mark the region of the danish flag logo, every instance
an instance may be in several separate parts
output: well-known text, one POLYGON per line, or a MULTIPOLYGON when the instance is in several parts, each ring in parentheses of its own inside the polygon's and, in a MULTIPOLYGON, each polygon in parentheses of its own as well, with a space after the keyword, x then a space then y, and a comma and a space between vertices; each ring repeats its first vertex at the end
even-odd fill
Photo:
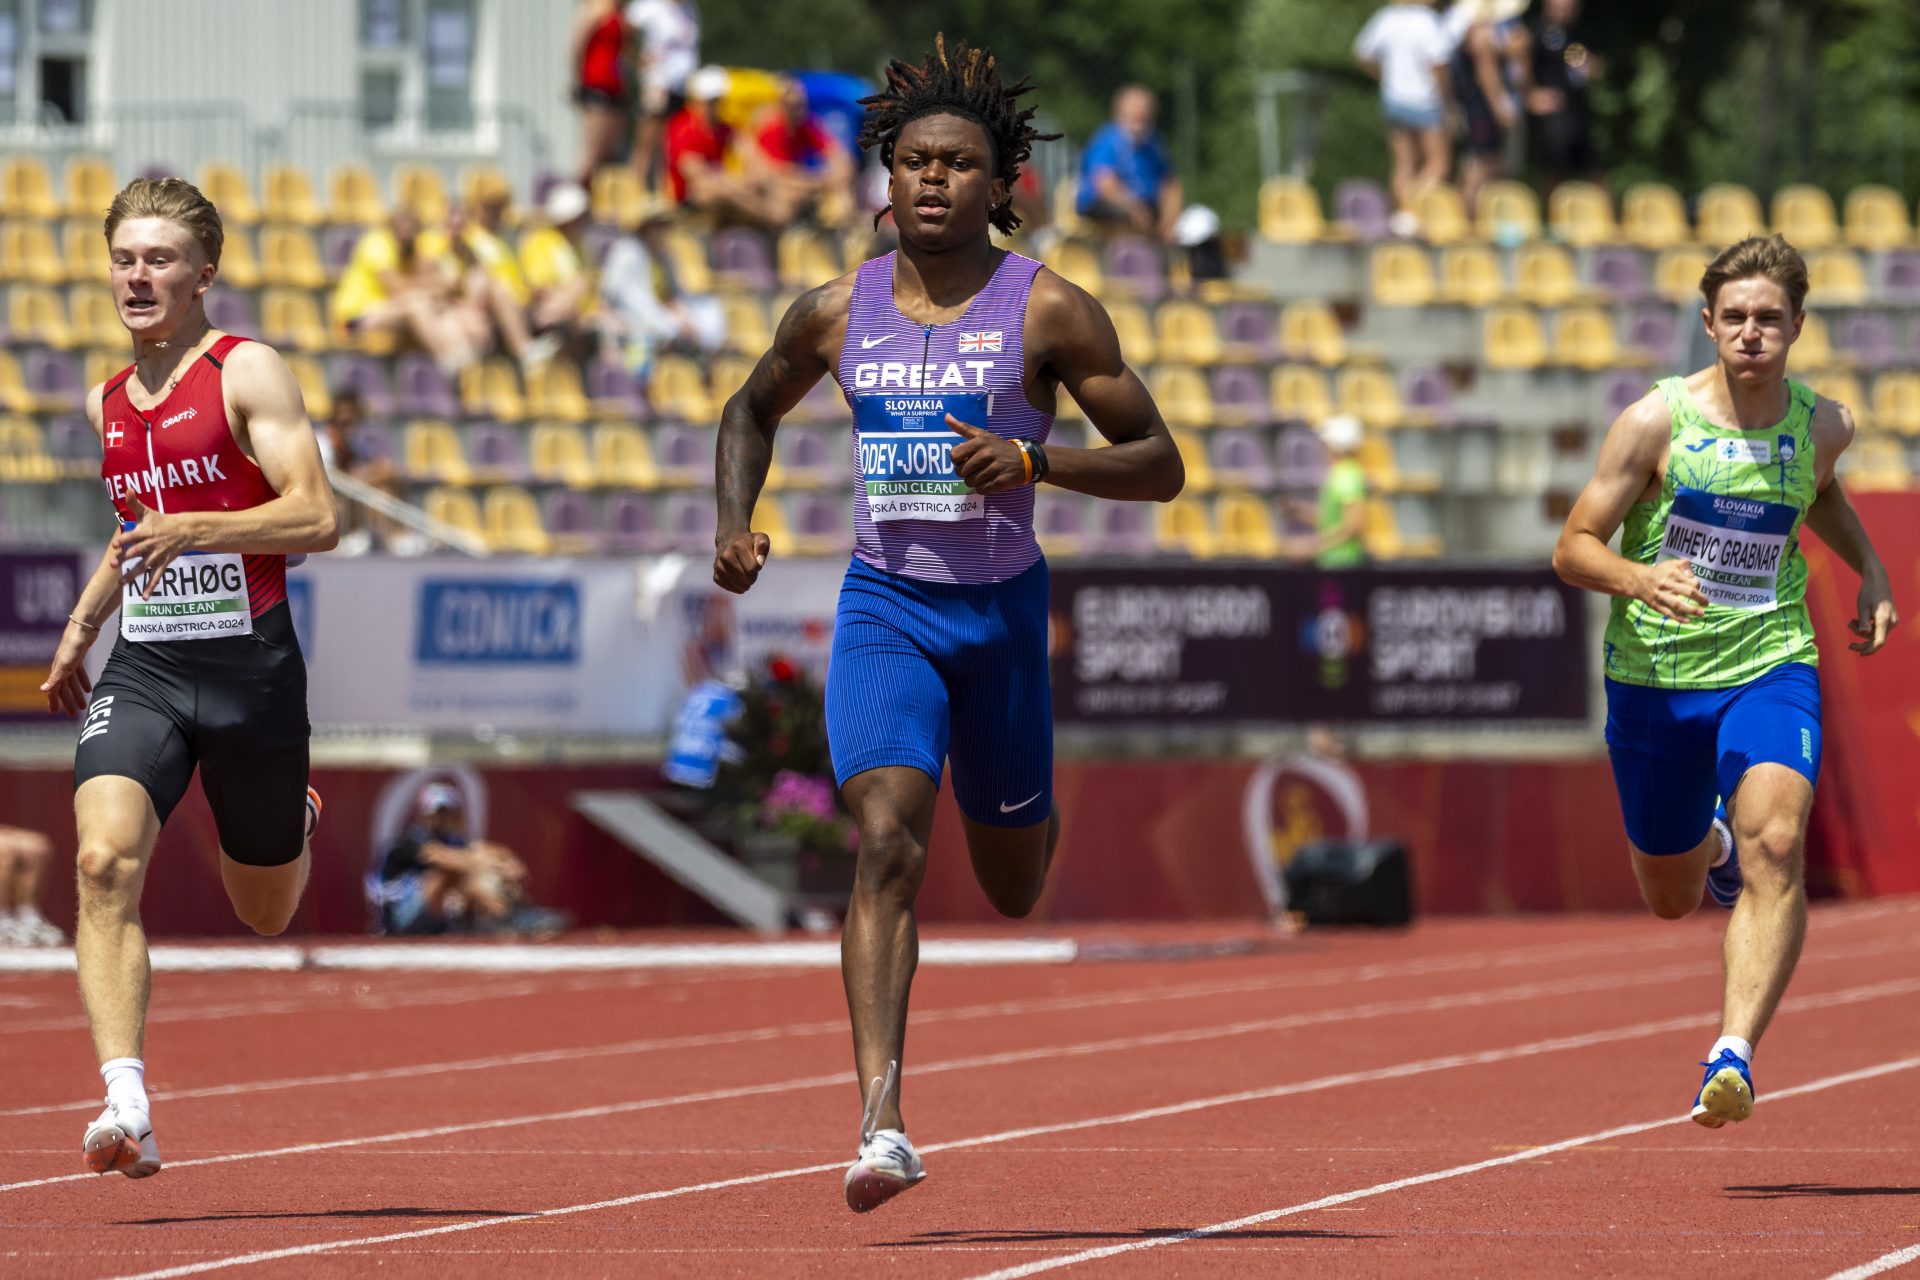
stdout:
POLYGON ((961 333, 958 342, 958 351, 962 354, 972 354, 1003 351, 1003 331, 988 331, 990 332, 961 333))
POLYGON ((110 423, 106 435, 106 441, 111 446, 118 446, 124 437, 122 421, 115 420, 110 423))

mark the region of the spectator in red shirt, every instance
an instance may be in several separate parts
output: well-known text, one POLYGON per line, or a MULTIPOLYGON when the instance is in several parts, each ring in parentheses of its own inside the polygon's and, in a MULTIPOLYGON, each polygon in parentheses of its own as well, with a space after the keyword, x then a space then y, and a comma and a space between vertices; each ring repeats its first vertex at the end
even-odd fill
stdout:
POLYGON ((826 225, 835 226, 845 223, 853 209, 854 165, 845 148, 812 116, 805 86, 793 79, 783 84, 779 111, 770 115, 755 134, 752 158, 767 189, 783 192, 800 213, 811 211, 826 225))
POLYGON ((668 189, 674 200, 687 207, 713 214, 724 222, 740 222, 779 230, 791 221, 797 205, 791 193, 757 175, 736 174, 726 166, 733 143, 732 130, 719 118, 717 104, 729 89, 729 75, 723 67, 707 66, 688 77, 686 105, 667 123, 665 142, 668 189))

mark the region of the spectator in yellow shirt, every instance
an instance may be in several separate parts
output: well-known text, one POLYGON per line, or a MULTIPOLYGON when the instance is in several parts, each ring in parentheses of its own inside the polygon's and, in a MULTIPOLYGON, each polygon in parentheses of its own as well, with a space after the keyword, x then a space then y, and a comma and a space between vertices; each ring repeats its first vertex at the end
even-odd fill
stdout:
POLYGON ((396 209, 385 226, 373 227, 363 234, 331 299, 332 320, 339 329, 352 336, 388 335, 417 343, 446 371, 455 372, 476 359, 491 327, 485 315, 464 303, 457 264, 429 241, 423 243, 420 220, 410 209, 396 209))
POLYGON ((562 344, 558 335, 532 336, 527 311, 528 291, 511 248, 499 234, 511 195, 499 183, 482 183, 471 193, 468 205, 451 211, 446 226, 422 235, 423 252, 431 257, 444 257, 451 262, 461 284, 460 308, 478 315, 482 345, 493 341, 528 368, 552 358, 562 344))
POLYGON ((521 240, 518 264, 530 296, 528 313, 532 330, 537 334, 555 333, 565 341, 581 338, 593 327, 593 318, 598 306, 593 272, 582 246, 590 205, 588 193, 575 183, 556 185, 542 207, 547 225, 530 230, 521 240))

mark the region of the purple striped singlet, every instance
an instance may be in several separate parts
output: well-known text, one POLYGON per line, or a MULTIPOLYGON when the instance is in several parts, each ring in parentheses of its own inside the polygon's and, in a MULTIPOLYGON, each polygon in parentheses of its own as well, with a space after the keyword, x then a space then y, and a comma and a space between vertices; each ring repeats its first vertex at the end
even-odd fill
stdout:
POLYGON ((1046 441, 1054 417, 1031 406, 1025 395, 1023 333, 1028 296, 1041 263, 1009 251, 960 319, 942 325, 920 325, 905 317, 893 303, 895 252, 868 261, 859 268, 836 378, 854 416, 856 558, 878 570, 934 583, 992 584, 1016 577, 1040 560, 1033 528, 1034 494, 1031 486, 985 495, 967 494, 943 456, 960 438, 944 425, 944 412, 1005 437, 1046 441))

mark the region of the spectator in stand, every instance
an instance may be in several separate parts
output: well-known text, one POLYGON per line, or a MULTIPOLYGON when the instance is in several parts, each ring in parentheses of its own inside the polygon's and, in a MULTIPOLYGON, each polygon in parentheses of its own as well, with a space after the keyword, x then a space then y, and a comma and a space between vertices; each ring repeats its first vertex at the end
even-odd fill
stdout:
POLYGON ((379 875, 383 931, 394 934, 435 934, 453 932, 553 934, 563 931, 570 922, 563 914, 534 907, 525 896, 526 865, 503 845, 469 837, 464 803, 457 788, 437 781, 422 788, 412 820, 385 858, 379 875))
POLYGON ((1157 101, 1151 90, 1137 84, 1118 89, 1112 104, 1112 119, 1093 136, 1084 153, 1076 208, 1081 218, 1172 243, 1182 210, 1183 196, 1180 179, 1174 174, 1156 126, 1157 101))
POLYGON ((559 345, 571 348, 589 347, 597 308, 593 270, 583 251, 583 236, 589 220, 590 199, 585 189, 569 182, 555 186, 548 194, 543 210, 547 224, 527 232, 520 244, 519 267, 529 293, 528 317, 534 333, 559 339, 559 345))
POLYGON ((1549 192, 1562 181, 1572 178, 1598 178, 1602 168, 1593 144, 1589 96, 1592 83, 1604 73, 1604 62, 1593 52, 1580 0, 1545 0, 1531 39, 1532 86, 1527 94, 1527 108, 1533 120, 1537 164, 1543 192, 1549 192))
POLYGON ((46 920, 36 907, 41 873, 52 852, 51 841, 41 833, 17 827, 0 826, 0 946, 57 947, 68 941, 61 930, 46 920))
POLYGON ((456 207, 450 211, 445 225, 422 235, 423 254, 446 260, 459 288, 458 309, 466 315, 481 349, 497 344, 527 369, 551 359, 561 346, 558 334, 531 335, 527 310, 528 293, 510 249, 492 230, 475 224, 466 208, 456 207))
POLYGON ((1460 175, 1460 191, 1468 209, 1473 209, 1485 184, 1505 177, 1508 135, 1520 119, 1522 92, 1529 75, 1529 34, 1520 19, 1528 0, 1459 0, 1447 14, 1448 35, 1458 43, 1449 65, 1450 88, 1461 115, 1463 156, 1460 175))
POLYGON ((633 0, 626 7, 626 22, 639 41, 637 60, 640 89, 640 108, 632 159, 644 184, 653 188, 660 166, 661 143, 667 122, 679 112, 687 100, 688 82, 699 64, 699 16, 690 0, 633 0))
POLYGON ((633 103, 626 53, 629 31, 620 0, 582 0, 576 12, 572 53, 576 72, 574 99, 581 111, 583 128, 582 184, 591 184, 594 171, 616 158, 629 126, 633 103))
MULTIPOLYGON (((318 433, 319 451, 330 475, 343 475, 371 486, 395 498, 401 498, 401 487, 396 466, 391 459, 363 456, 354 437, 362 421, 363 407, 359 394, 348 388, 333 390, 330 414, 318 433)), ((357 502, 341 503, 342 532, 336 554, 357 555, 389 545, 396 530, 390 518, 357 502)))
POLYGON ((666 134, 667 179, 669 193, 676 202, 725 222, 742 223, 777 230, 789 225, 798 209, 791 192, 731 171, 727 163, 734 144, 732 130, 719 118, 717 104, 728 92, 730 76, 723 67, 703 67, 689 79, 686 105, 668 123, 666 134))
POLYGON ((1392 167, 1390 186, 1397 208, 1390 225, 1396 235, 1416 235, 1415 203, 1425 189, 1445 180, 1451 167, 1445 120, 1448 66, 1454 51, 1440 17, 1428 2, 1391 3, 1375 13, 1356 38, 1354 52, 1363 70, 1380 82, 1383 108, 1388 128, 1392 167))
POLYGON ((420 220, 410 209, 395 209, 386 225, 369 228, 360 238, 330 301, 333 322, 351 336, 386 334, 419 344, 446 372, 455 373, 478 357, 492 324, 484 312, 464 302, 456 265, 445 255, 425 252, 420 220))
POLYGON ((812 214, 822 225, 833 227, 845 224, 853 214, 855 166, 845 147, 812 115, 806 89, 798 80, 788 79, 782 83, 779 109, 769 115, 757 131, 749 154, 762 189, 777 192, 777 203, 791 209, 781 224, 812 214))
POLYGON ((664 350, 677 351, 709 360, 725 347, 728 334, 724 308, 716 297, 688 293, 674 275, 671 256, 660 241, 673 219, 672 205, 662 200, 648 204, 631 230, 612 245, 601 272, 599 287, 608 314, 608 327, 621 345, 624 365, 643 379, 656 353, 664 350))
POLYGON ((1330 455, 1331 463, 1320 487, 1315 515, 1316 535, 1297 541, 1293 548, 1296 558, 1311 559, 1321 569, 1342 569, 1365 565, 1367 554, 1364 538, 1367 485, 1364 469, 1357 456, 1363 437, 1362 423, 1352 415, 1329 416, 1318 431, 1330 455))

